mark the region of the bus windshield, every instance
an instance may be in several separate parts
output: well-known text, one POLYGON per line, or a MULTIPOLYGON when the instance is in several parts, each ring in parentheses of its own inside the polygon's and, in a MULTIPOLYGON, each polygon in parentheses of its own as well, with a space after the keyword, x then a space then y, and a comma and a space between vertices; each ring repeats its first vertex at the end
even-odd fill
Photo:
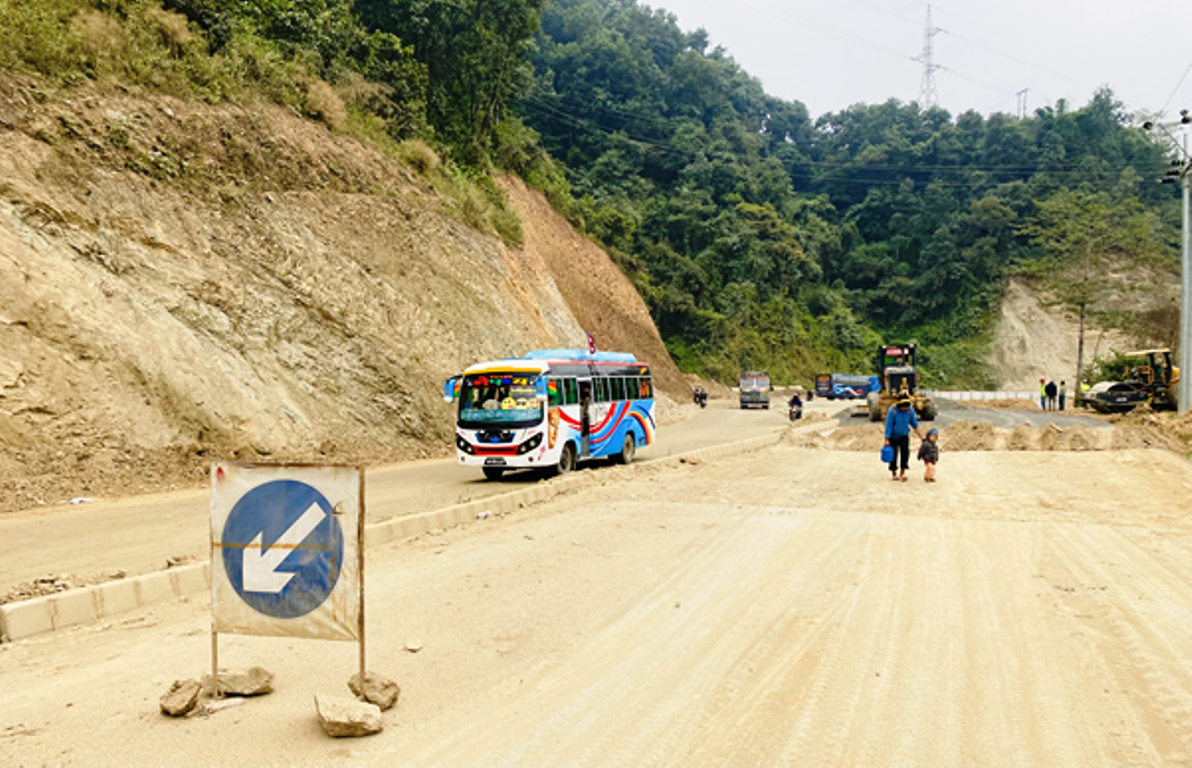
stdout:
POLYGON ((511 428, 532 426, 541 422, 543 413, 542 404, 537 397, 535 376, 523 374, 480 374, 463 377, 459 398, 459 422, 461 427, 481 428, 495 426, 511 428))
POLYGON ((753 375, 747 375, 741 377, 739 381, 739 387, 743 390, 768 390, 770 387, 770 381, 768 377, 753 375))

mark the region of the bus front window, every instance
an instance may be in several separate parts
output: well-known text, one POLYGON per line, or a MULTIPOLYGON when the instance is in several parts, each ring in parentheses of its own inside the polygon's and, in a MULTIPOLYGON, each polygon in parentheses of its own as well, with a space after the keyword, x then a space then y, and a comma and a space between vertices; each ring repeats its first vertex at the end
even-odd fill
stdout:
POLYGON ((491 427, 524 428, 538 424, 542 419, 542 405, 537 396, 535 377, 523 375, 481 374, 463 378, 460 394, 459 424, 465 428, 486 428, 491 427))

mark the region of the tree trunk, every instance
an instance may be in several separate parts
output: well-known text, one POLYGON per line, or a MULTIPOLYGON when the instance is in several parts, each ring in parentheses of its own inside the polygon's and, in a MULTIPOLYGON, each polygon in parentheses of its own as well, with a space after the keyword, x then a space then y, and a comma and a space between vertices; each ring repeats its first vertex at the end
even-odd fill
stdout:
POLYGON ((1083 399, 1083 391, 1081 381, 1083 362, 1085 327, 1086 305, 1082 303, 1080 306, 1079 325, 1078 340, 1078 355, 1076 373, 1076 379, 1074 385, 1075 401, 1079 405, 1083 399))

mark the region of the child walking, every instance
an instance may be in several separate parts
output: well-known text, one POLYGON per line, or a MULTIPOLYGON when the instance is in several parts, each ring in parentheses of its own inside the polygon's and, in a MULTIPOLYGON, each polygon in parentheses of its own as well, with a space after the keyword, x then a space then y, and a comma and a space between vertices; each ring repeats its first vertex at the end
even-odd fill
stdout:
POLYGON ((918 458, 925 463, 925 482, 931 483, 935 482, 935 472, 939 456, 938 431, 933 428, 927 432, 926 436, 922 443, 918 452, 918 458))

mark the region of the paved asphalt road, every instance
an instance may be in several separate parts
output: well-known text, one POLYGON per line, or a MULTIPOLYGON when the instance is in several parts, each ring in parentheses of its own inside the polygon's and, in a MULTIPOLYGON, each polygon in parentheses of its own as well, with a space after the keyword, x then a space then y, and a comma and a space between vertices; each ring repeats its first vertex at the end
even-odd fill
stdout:
MULTIPOLYGON (((162 569, 168 557, 204 559, 209 553, 209 511, 206 487, 120 499, 100 499, 84 505, 57 505, 0 516, 0 541, 4 541, 4 555, 0 559, 0 595, 18 582, 52 574, 70 574, 87 579, 110 569, 120 569, 131 575, 162 569)), ((543 474, 525 472, 511 473, 497 483, 485 480, 479 470, 458 467, 453 458, 421 461, 375 468, 366 473, 366 502, 369 523, 423 512, 516 489, 543 480, 543 474)), ((656 443, 638 452, 642 462, 710 446, 752 438, 783 428, 787 420, 784 408, 742 411, 728 401, 714 401, 688 420, 659 428, 656 443)), ((840 405, 818 402, 813 407, 831 415, 840 405)), ((591 465, 582 471, 600 471, 600 465, 591 465)))
MULTIPOLYGON (((87 579, 109 569, 120 569, 131 575, 161 569, 169 556, 201 560, 209 555, 208 492, 204 487, 121 499, 100 499, 90 504, 70 506, 64 504, 0 516, 0 541, 4 542, 4 556, 0 560, 0 595, 18 582, 52 574, 72 574, 87 579)), ((366 474, 366 494, 369 522, 424 512, 515 489, 543 480, 541 473, 512 473, 499 482, 486 481, 479 471, 458 467, 453 459, 438 459, 374 468, 366 474)), ((759 436, 783 428, 787 423, 785 408, 777 397, 774 409, 741 411, 732 401, 715 401, 688 420, 660 427, 656 443, 639 452, 639 461, 649 461, 675 454, 759 436)), ((1092 428, 1108 428, 1106 423, 1086 416, 969 408, 951 401, 940 401, 939 427, 961 420, 986 420, 1009 429, 1024 421, 1039 426, 1050 421, 1060 425, 1079 424, 1092 428)), ((863 418, 850 418, 853 402, 815 400, 807 408, 840 418, 843 426, 866 423, 863 418)), ((600 471, 600 465, 592 465, 583 471, 600 471)))

